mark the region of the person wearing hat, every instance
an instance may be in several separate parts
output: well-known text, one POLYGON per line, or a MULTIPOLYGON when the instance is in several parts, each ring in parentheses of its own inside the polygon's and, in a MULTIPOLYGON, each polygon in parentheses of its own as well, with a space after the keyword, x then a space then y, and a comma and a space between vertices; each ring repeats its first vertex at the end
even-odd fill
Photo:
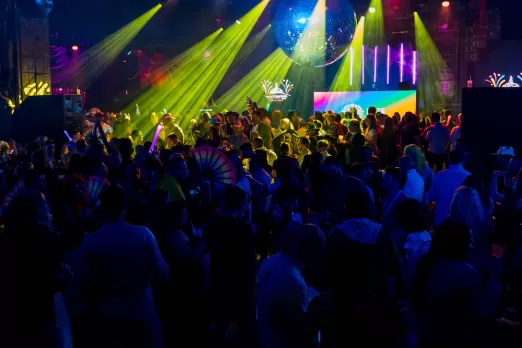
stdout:
POLYGON ((507 146, 500 146, 496 153, 491 154, 496 157, 499 170, 494 171, 492 175, 492 179, 490 183, 490 195, 495 202, 499 202, 503 199, 506 189, 509 189, 512 185, 513 178, 518 174, 513 172, 518 170, 512 168, 517 167, 517 165, 512 166, 512 162, 517 163, 513 147, 507 146))
POLYGON ((220 114, 215 114, 217 115, 212 116, 209 121, 210 128, 208 130, 208 138, 207 138, 209 146, 217 148, 221 145, 221 142, 220 129, 222 125, 222 118, 220 114))
POLYGON ((184 144, 184 134, 182 129, 179 125, 179 121, 180 117, 177 114, 174 118, 171 113, 167 113, 163 115, 163 128, 162 132, 163 134, 162 138, 165 139, 172 134, 176 134, 177 140, 180 144, 184 144))
POLYGON ((316 153, 317 144, 320 139, 319 138, 319 133, 321 126, 321 122, 316 120, 315 120, 311 123, 307 124, 307 132, 310 142, 310 148, 313 153, 316 153))
POLYGON ((233 133, 228 137, 228 141, 232 148, 238 151, 239 151, 240 146, 249 141, 247 137, 243 132, 243 126, 239 120, 232 125, 233 133))
POLYGON ((492 153, 493 156, 496 156, 497 160, 497 163, 501 170, 507 170, 508 167, 511 160, 515 155, 513 147, 507 146, 500 146, 497 151, 496 153, 492 153))

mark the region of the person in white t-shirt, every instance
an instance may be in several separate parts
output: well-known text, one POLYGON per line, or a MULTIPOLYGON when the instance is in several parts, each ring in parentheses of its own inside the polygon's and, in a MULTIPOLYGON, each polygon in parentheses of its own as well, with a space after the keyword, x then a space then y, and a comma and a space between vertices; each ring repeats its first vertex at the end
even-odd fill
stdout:
POLYGON ((75 275, 70 291, 71 299, 69 310, 72 318, 89 318, 89 328, 82 339, 88 340, 93 347, 108 347, 110 342, 145 347, 163 347, 161 326, 156 311, 152 291, 152 281, 167 281, 169 269, 158 247, 155 237, 148 228, 129 224, 124 221, 127 198, 123 188, 118 185, 111 185, 101 196, 101 208, 106 218, 106 223, 100 230, 88 236, 82 244, 77 263, 72 265, 75 275))
POLYGON ((257 274, 257 302, 260 348, 305 347, 308 339, 304 333, 306 326, 305 318, 308 306, 313 297, 313 292, 308 286, 301 273, 305 267, 315 261, 322 252, 325 242, 324 234, 314 225, 301 225, 295 229, 288 247, 283 252, 272 256, 261 265, 257 274))

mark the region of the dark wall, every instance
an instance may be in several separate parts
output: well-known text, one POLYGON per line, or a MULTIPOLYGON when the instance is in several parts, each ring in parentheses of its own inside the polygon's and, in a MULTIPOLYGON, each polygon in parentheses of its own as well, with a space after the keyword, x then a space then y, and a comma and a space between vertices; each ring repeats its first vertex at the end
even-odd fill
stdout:
POLYGON ((474 81, 474 86, 481 87, 485 87, 489 86, 485 80, 488 76, 494 72, 504 74, 506 74, 506 80, 508 80, 511 74, 520 85, 522 82, 515 77, 522 72, 522 40, 512 40, 490 41, 482 59, 481 62, 476 64, 472 67, 470 72, 474 81))
POLYGON ((512 146, 518 156, 522 155, 522 88, 472 88, 463 90, 462 113, 463 111, 461 142, 470 150, 470 170, 488 181, 496 157, 490 155, 496 152, 499 146, 512 146))

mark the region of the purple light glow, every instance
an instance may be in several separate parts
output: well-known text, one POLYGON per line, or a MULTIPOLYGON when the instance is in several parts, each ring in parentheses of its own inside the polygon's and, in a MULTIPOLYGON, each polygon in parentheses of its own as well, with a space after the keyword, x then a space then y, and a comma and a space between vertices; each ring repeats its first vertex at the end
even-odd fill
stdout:
POLYGON ((445 29, 443 30, 448 29, 449 26, 446 22, 446 24, 441 25, 441 29, 445 29))
POLYGON ((159 123, 161 124, 158 124, 151 146, 149 150, 149 154, 151 154, 154 152, 157 141, 163 127, 163 124, 159 123))
POLYGON ((412 72, 412 76, 413 84, 416 84, 416 80, 417 60, 417 52, 415 51, 413 51, 413 59, 412 72))
POLYGON ((400 80, 401 84, 403 82, 404 64, 404 45, 402 42, 401 46, 400 57, 400 80))
POLYGON ((390 80, 390 47, 388 44, 387 49, 387 83, 389 86, 390 80))
POLYGON ((372 82, 376 83, 377 81, 377 73, 378 55, 378 46, 375 46, 374 59, 374 81, 372 82))
POLYGON ((365 82, 365 47, 366 46, 362 45, 362 84, 366 83, 365 82))

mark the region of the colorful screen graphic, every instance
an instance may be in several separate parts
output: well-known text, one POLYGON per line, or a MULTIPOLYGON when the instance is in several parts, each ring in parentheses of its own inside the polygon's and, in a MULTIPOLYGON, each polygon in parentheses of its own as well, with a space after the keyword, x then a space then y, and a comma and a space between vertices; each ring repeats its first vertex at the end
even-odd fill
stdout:
POLYGON ((354 107, 360 117, 365 117, 369 107, 374 106, 377 110, 390 116, 397 112, 402 116, 407 112, 416 112, 416 90, 410 90, 406 91, 381 91, 359 92, 314 92, 314 109, 318 111, 323 111, 332 110, 337 113, 344 112, 348 112, 354 107))

